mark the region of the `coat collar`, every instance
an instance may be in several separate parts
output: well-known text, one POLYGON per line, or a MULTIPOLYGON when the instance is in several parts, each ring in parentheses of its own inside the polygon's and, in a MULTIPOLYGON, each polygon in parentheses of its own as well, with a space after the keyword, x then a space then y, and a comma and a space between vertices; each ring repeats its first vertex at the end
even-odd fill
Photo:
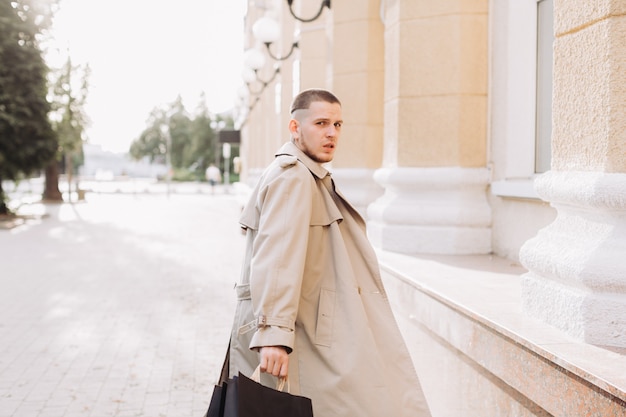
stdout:
POLYGON ((314 175, 320 179, 323 179, 330 172, 320 164, 316 162, 309 157, 296 146, 293 142, 289 141, 280 148, 275 155, 277 157, 281 155, 289 155, 294 156, 304 164, 314 175))
MULTIPOLYGON (((314 161, 303 152, 291 141, 289 141, 282 146, 275 155, 277 157, 284 155, 295 157, 305 165, 313 175, 315 175, 318 179, 322 180, 331 173, 321 164, 314 161)), ((365 231, 365 222, 360 214, 337 188, 334 188, 335 193, 341 198, 348 209, 352 211, 352 214, 361 228, 365 231)), ((343 218, 341 214, 338 214, 338 218, 343 218)))

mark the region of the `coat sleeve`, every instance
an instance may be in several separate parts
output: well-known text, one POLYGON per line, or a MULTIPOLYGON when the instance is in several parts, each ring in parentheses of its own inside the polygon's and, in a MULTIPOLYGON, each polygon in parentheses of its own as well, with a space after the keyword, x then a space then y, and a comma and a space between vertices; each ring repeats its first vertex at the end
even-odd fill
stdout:
POLYGON ((258 232, 254 244, 250 272, 250 285, 252 304, 258 327, 251 340, 250 350, 266 346, 285 346, 290 353, 293 349, 295 337, 294 331, 304 270, 312 206, 311 201, 316 188, 315 181, 308 169, 299 163, 288 167, 282 167, 280 173, 260 190, 257 201, 259 216, 258 232))

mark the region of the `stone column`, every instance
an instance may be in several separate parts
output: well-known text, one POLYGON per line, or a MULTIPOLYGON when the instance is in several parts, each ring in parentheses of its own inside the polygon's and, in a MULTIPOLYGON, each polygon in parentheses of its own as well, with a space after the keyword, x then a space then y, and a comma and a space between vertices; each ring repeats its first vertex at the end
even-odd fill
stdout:
POLYGON ((557 0, 555 4, 555 22, 552 163, 551 170, 537 179, 535 185, 538 194, 557 209, 557 219, 521 247, 520 260, 529 271, 522 279, 523 305, 525 311, 587 343, 611 346, 626 347, 626 120, 626 5, 623 0, 599 0, 592 2, 557 0))
POLYGON ((365 216, 368 205, 382 194, 382 189, 373 179, 374 171, 381 166, 383 143, 384 48, 383 35, 383 26, 380 15, 380 2, 371 0, 359 2, 332 2, 333 10, 332 89, 342 102, 342 113, 345 121, 338 151, 332 164, 332 172, 343 193, 347 195, 353 205, 365 216))
MULTIPOLYGON (((265 131, 267 118, 263 116, 264 98, 268 95, 263 90, 261 82, 248 80, 248 94, 246 98, 247 115, 244 124, 240 126, 241 134, 241 147, 240 152, 242 159, 242 170, 241 179, 247 186, 252 187, 256 181, 260 172, 267 162, 265 145, 261 131, 265 131)), ((256 7, 248 1, 248 12, 245 19, 244 36, 244 50, 255 48, 265 54, 264 49, 254 37, 252 33, 252 27, 257 20, 264 16, 265 10, 256 7)), ((258 70, 257 75, 262 80, 268 80, 272 75, 266 65, 258 70)))
POLYGON ((385 194, 369 207, 369 233, 374 244, 382 249, 410 254, 425 253, 448 254, 481 254, 491 252, 491 213, 486 194, 489 177, 487 167, 487 134, 488 0, 465 2, 438 2, 423 0, 393 0, 386 2, 383 10, 385 51, 384 94, 384 151, 383 168, 377 171, 375 179, 385 190, 385 194))
POLYGON ((292 97, 293 63, 300 53, 297 48, 290 56, 291 46, 296 40, 296 24, 284 2, 273 1, 270 7, 261 8, 251 5, 246 19, 246 49, 253 47, 261 51, 265 59, 265 65, 257 71, 258 80, 250 84, 250 92, 249 103, 252 109, 245 124, 242 128, 242 155, 244 155, 244 180, 249 187, 254 185, 267 165, 274 159, 274 154, 289 137, 287 126, 289 118, 288 110, 292 97), (271 43, 269 49, 252 35, 252 26, 263 16, 269 17, 276 20, 279 24, 281 35, 277 41, 271 43))

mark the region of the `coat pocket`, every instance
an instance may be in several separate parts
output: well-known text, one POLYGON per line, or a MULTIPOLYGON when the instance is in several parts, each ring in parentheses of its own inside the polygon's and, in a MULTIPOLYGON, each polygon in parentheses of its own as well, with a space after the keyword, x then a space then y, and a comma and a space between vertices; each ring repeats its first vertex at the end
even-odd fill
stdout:
POLYGON ((315 344, 329 347, 331 346, 333 329, 336 292, 332 290, 322 288, 320 293, 315 338, 315 344))
POLYGON ((249 284, 238 284, 235 288, 237 296, 237 304, 235 312, 234 325, 238 335, 242 335, 257 329, 257 324, 253 314, 251 299, 250 288, 249 284))

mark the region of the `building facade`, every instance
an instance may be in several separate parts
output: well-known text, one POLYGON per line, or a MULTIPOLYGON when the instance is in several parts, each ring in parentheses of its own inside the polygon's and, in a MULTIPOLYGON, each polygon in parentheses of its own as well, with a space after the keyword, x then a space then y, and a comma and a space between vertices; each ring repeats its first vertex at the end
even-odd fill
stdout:
POLYGON ((330 89, 341 99, 345 123, 339 148, 330 168, 337 183, 367 219, 369 237, 377 249, 391 302, 410 349, 434 416, 626 416, 626 110, 626 3, 622 0, 493 0, 435 1, 417 0, 309 1, 249 1, 245 18, 247 58, 239 112, 242 182, 251 186, 287 137, 288 105, 299 90, 315 87, 330 89))

